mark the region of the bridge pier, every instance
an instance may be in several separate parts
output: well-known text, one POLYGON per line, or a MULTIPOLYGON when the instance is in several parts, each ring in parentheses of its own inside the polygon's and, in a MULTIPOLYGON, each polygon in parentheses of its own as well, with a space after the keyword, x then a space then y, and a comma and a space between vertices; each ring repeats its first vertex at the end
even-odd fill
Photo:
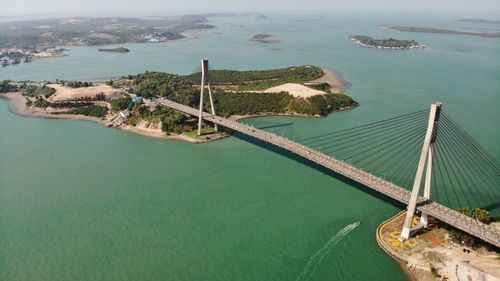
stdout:
MULTIPOLYGON (((200 99, 198 121, 198 134, 196 135, 200 136, 201 134, 202 122, 203 116, 203 99, 204 95, 205 83, 207 84, 208 91, 212 114, 215 115, 215 109, 213 100, 210 80, 209 71, 209 63, 208 59, 202 59, 201 62, 201 80, 200 99)), ((218 131, 218 126, 214 122, 214 127, 215 131, 218 131)))
MULTIPOLYGON (((410 237, 412 230, 411 228, 413 217, 415 213, 419 196, 424 170, 426 169, 425 185, 424 190, 424 199, 429 200, 430 198, 433 162, 435 143, 437 134, 437 130, 442 104, 440 103, 435 103, 431 105, 427 130, 415 178, 408 206, 404 224, 399 239, 401 241, 405 241, 410 237)), ((427 226, 428 222, 428 215, 422 211, 421 224, 417 227, 427 226)))

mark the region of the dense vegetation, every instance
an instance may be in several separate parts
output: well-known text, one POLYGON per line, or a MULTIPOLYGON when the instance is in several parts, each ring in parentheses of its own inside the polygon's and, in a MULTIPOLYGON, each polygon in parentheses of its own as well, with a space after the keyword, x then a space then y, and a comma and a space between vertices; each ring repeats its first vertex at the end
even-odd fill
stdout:
POLYGON ((101 48, 97 50, 100 52, 110 52, 123 53, 127 53, 131 51, 127 48, 121 47, 117 47, 119 48, 101 48))
POLYGON ((121 111, 127 109, 131 103, 131 99, 129 98, 119 98, 111 101, 112 109, 114 111, 121 111))
MULTIPOLYGON (((465 245, 474 248, 478 248, 482 246, 490 247, 490 245, 485 243, 482 241, 460 230, 444 225, 445 228, 448 228, 451 236, 456 242, 460 243, 463 241, 465 245)), ((489 211, 483 209, 475 208, 477 209, 461 208, 457 210, 463 214, 487 224, 494 222, 499 221, 499 218, 493 216, 489 211)))
POLYGON ((134 105, 131 109, 134 113, 134 117, 128 121, 128 124, 135 126, 142 120, 149 122, 156 123, 162 122, 162 131, 169 133, 182 133, 183 130, 184 116, 182 113, 162 105, 157 105, 154 109, 150 111, 145 107, 141 105, 134 105))
MULTIPOLYGON (((209 73, 211 80, 214 85, 229 84, 237 84, 240 91, 241 90, 261 90, 286 83, 302 83, 310 81, 320 77, 324 74, 321 68, 313 66, 301 66, 299 67, 295 67, 267 70, 238 71, 230 70, 211 70, 209 73)), ((201 73, 195 73, 188 76, 189 79, 192 84, 198 84, 201 80, 201 73)))
POLYGON ((34 105, 35 107, 42 108, 52 107, 53 108, 74 108, 88 106, 93 104, 90 102, 76 102, 68 101, 62 102, 52 103, 46 100, 41 96, 36 96, 35 101, 30 103, 31 99, 27 99, 27 105, 29 106, 34 105))
POLYGON ((72 88, 77 88, 90 87, 94 86, 94 84, 90 82, 72 81, 58 80, 57 82, 63 86, 69 87, 72 88))
POLYGON ((69 114, 79 114, 89 116, 100 117, 104 117, 107 113, 108 111, 106 107, 92 104, 93 105, 89 105, 75 108, 67 112, 69 114))
POLYGON ((171 74, 158 72, 146 72, 146 73, 137 75, 132 77, 137 88, 134 93, 147 98, 154 96, 162 96, 180 102, 187 104, 192 105, 191 97, 194 96, 197 91, 192 87, 193 83, 185 76, 171 74))
POLYGON ((3 93, 14 92, 18 91, 18 88, 12 84, 11 85, 9 80, 2 80, 4 81, 0 81, 0 93, 3 93))
MULTIPOLYGON (((325 115, 337 109, 356 106, 356 102, 349 97, 342 94, 330 94, 314 96, 306 99, 293 97, 287 93, 261 93, 225 91, 223 87, 217 87, 214 91, 214 100, 217 110, 221 115, 271 113, 295 113, 307 115, 325 115)), ((319 67, 309 66, 257 71, 242 71, 220 70, 210 71, 212 83, 216 86, 236 86, 239 90, 244 89, 255 91, 286 83, 302 83, 310 81, 323 75, 323 71, 319 67)), ((185 76, 156 72, 146 72, 146 73, 128 77, 136 84, 135 94, 146 97, 163 96, 180 103, 194 107, 199 104, 199 89, 197 85, 201 79, 200 73, 185 76)), ((329 92, 330 85, 325 82, 315 87, 329 92)))
POLYGON ((55 89, 45 86, 35 86, 29 85, 31 86, 26 86, 23 90, 24 93, 29 96, 43 96, 46 98, 47 98, 54 94, 56 91, 55 89))
POLYGON ((334 110, 357 105, 351 98, 342 94, 330 94, 314 96, 306 99, 296 98, 286 93, 256 93, 240 92, 236 93, 230 92, 216 92, 215 98, 216 108, 220 115, 247 114, 270 113, 295 113, 307 115, 326 115, 334 110))

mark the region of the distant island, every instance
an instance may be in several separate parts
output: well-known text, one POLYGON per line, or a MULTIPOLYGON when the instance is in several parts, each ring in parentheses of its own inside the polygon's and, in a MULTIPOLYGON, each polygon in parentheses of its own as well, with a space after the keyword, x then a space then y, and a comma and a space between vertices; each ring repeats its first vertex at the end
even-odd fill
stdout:
POLYGON ((400 31, 409 32, 431 33, 448 34, 465 35, 478 36, 488 38, 500 38, 500 32, 491 32, 475 31, 461 30, 441 29, 425 27, 419 27, 404 25, 390 25, 385 24, 383 25, 378 25, 378 27, 384 28, 388 28, 400 31))
MULTIPOLYGON (((109 127, 113 127, 149 136, 178 139, 195 142, 214 140, 228 134, 209 134, 211 128, 208 124, 203 131, 207 133, 201 138, 196 136, 197 119, 159 104, 157 99, 164 98, 192 107, 198 107, 201 74, 179 75, 160 72, 148 72, 137 75, 130 75, 103 83, 58 80, 50 82, 30 82, 0 81, 0 98, 8 99, 11 111, 24 115, 48 118, 63 118, 89 120, 109 127)), ((318 117, 327 115, 332 112, 356 107, 358 103, 340 92, 347 84, 333 70, 308 65, 279 69, 246 71, 210 70, 216 110, 218 115, 231 118, 232 120, 259 115, 284 115, 318 117)))
POLYGON ((391 38, 385 39, 375 39, 369 36, 361 35, 354 35, 350 36, 350 40, 359 45, 363 47, 372 48, 384 49, 399 50, 404 50, 421 48, 425 48, 425 45, 413 40, 399 40, 391 38))
POLYGON ((275 37, 271 35, 267 34, 257 34, 250 38, 250 42, 251 41, 259 43, 272 44, 278 43, 282 42, 275 37))
POLYGON ((465 22, 473 23, 490 24, 500 24, 500 21, 496 20, 478 19, 461 19, 458 21, 465 22))
POLYGON ((100 52, 110 52, 123 53, 127 53, 131 51, 127 48, 121 47, 117 47, 119 48, 101 48, 97 50, 100 52))

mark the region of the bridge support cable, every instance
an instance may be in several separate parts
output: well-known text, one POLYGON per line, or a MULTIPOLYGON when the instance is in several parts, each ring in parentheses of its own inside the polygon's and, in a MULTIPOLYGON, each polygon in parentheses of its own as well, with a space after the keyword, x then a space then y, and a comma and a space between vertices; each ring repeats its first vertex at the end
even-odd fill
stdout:
MULTIPOLYGON (((404 241, 410 237, 413 216, 416 210, 416 207, 419 196, 422 180, 426 166, 432 159, 428 162, 428 158, 434 156, 428 152, 433 150, 429 146, 433 146, 436 140, 437 129, 442 105, 441 103, 436 103, 431 105, 431 109, 429 115, 428 126, 421 153, 413 187, 402 231, 399 240, 404 241)), ((428 188, 428 193, 430 196, 430 185, 428 188)), ((426 176, 430 178, 430 174, 426 176)), ((430 199, 425 197, 424 197, 426 199, 430 199)))
POLYGON ((348 129, 334 132, 318 136, 300 140, 298 142, 310 147, 320 147, 324 144, 327 144, 333 141, 337 141, 356 137, 369 136, 368 132, 369 133, 380 133, 391 129, 392 128, 415 122, 420 117, 424 117, 427 115, 426 111, 421 111, 403 116, 397 119, 393 118, 373 123, 363 126, 356 127, 352 129, 348 129))
POLYGON ((500 197, 500 164, 476 142, 460 128, 448 117, 445 115, 444 121, 449 128, 450 135, 454 136, 451 139, 456 142, 458 147, 458 152, 469 161, 475 165, 466 165, 475 170, 474 172, 481 177, 477 177, 477 178, 488 185, 495 196, 500 197))
POLYGON ((405 136, 409 132, 416 131, 420 130, 423 126, 420 121, 424 119, 417 120, 413 123, 404 124, 390 128, 377 131, 362 135, 358 134, 351 136, 341 138, 342 142, 336 142, 339 140, 331 140, 327 146, 313 146, 318 150, 329 154, 333 152, 339 152, 345 149, 349 149, 344 152, 348 156, 350 152, 358 150, 361 147, 365 148, 367 146, 375 144, 379 142, 386 143, 388 139, 396 140, 398 136, 405 136))
POLYGON ((437 144, 442 155, 438 160, 437 169, 446 171, 450 170, 449 174, 438 183, 435 189, 447 191, 451 189, 457 194, 455 196, 456 200, 449 200, 446 204, 454 207, 485 208, 495 213, 498 213, 498 205, 500 205, 500 175, 498 162, 490 155, 476 142, 452 121, 444 112, 440 124, 440 129, 441 133, 438 139, 437 144), (458 188, 458 193, 454 190, 458 188))
MULTIPOLYGON (((443 121, 443 125, 441 128, 443 133, 438 142, 443 144, 441 148, 446 159, 449 159, 448 165, 453 172, 453 176, 456 182, 454 185, 460 188, 460 192, 467 198, 474 200, 472 201, 468 200, 468 207, 482 207, 481 202, 486 203, 490 199, 487 197, 496 196, 489 183, 484 181, 486 178, 480 176, 482 171, 471 171, 471 167, 474 162, 464 154, 464 147, 462 146, 457 147, 455 143, 455 137, 450 134, 443 121)), ((459 206, 463 208, 467 206, 459 206)))
MULTIPOLYGON (((215 109, 212 94, 209 71, 209 63, 208 59, 202 59, 201 62, 201 78, 200 101, 199 107, 198 124, 198 136, 200 136, 201 135, 203 115, 204 111, 203 110, 203 100, 204 96, 205 84, 207 85, 210 103, 211 109, 212 114, 215 115, 215 109)), ((214 128, 216 132, 218 129, 217 124, 214 123, 214 128)))
MULTIPOLYGON (((440 175, 441 183, 444 188, 445 192, 446 192, 450 189, 453 191, 453 195, 455 196, 456 202, 458 202, 459 206, 463 206, 461 202, 460 198, 455 188, 455 184, 451 184, 451 178, 448 165, 444 162, 444 158, 442 155, 443 153, 441 149, 440 150, 440 145, 438 145, 436 151, 437 151, 436 156, 436 169, 439 171, 440 175), (449 186, 450 188, 445 188, 449 186)), ((446 198, 448 203, 452 201, 450 199, 451 197, 447 194, 449 193, 446 193, 447 198, 446 198)))
MULTIPOLYGON (((406 204, 411 201, 412 193, 401 186, 355 167, 346 162, 333 157, 291 140, 291 139, 274 134, 240 123, 233 121, 204 112, 202 116, 205 120, 220 125, 282 148, 290 152, 300 156, 330 170, 353 180, 384 195, 406 204)), ((427 202, 424 197, 418 196, 417 201, 419 205, 416 209, 452 226, 493 245, 500 247, 500 231, 496 230, 493 226, 483 223, 476 219, 467 216, 436 202, 427 202)), ((196 109, 164 99, 158 99, 157 102, 190 115, 198 116, 198 109, 196 109)), ((438 182, 438 172, 445 173, 438 169, 438 158, 441 151, 438 146, 435 142, 435 154, 430 181, 432 189, 435 190, 434 184, 438 182)), ((419 148, 409 147, 402 150, 406 151, 405 156, 410 155, 411 148, 415 150, 415 159, 418 159, 419 148)), ((410 163, 408 167, 412 167, 413 160, 406 157, 398 161, 402 163, 410 163)), ((427 157, 423 163, 429 164, 427 157)), ((490 164, 492 159, 486 159, 490 164)), ((476 152, 480 148, 474 148, 476 152)), ((440 192, 439 198, 443 197, 440 192)), ((443 179, 446 177, 439 177, 443 179)))
POLYGON ((297 141, 304 144, 309 144, 319 140, 331 138, 332 136, 339 135, 345 133, 350 133, 360 131, 365 131, 373 127, 378 127, 383 126, 387 124, 392 124, 401 120, 414 118, 419 115, 426 115, 430 110, 426 109, 408 114, 406 114, 391 118, 371 123, 351 128, 332 132, 299 140, 297 141))
MULTIPOLYGON (((313 148, 349 164, 355 164, 355 166, 378 176, 386 179, 394 176, 400 180, 403 173, 407 174, 407 167, 414 172, 416 168, 416 159, 409 159, 409 156, 415 156, 418 152, 418 147, 424 138, 426 129, 427 117, 423 115, 413 119, 409 119, 388 127, 385 126, 379 130, 365 133, 357 132, 354 134, 338 136, 327 143, 323 139, 321 145, 313 148)), ((409 181, 398 181, 398 185, 409 187, 409 181)))

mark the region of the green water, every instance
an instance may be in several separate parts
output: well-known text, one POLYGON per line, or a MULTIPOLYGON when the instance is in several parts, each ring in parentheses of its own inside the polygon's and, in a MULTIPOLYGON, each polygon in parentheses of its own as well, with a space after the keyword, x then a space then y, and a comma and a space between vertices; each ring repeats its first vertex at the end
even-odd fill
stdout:
MULTIPOLYGON (((402 280, 408 280, 400 268, 378 248, 373 235, 378 224, 398 211, 400 207, 381 197, 374 196, 361 187, 314 168, 296 159, 250 142, 240 135, 204 145, 196 145, 144 137, 80 121, 35 119, 10 114, 5 101, 0 100, 0 280, 307 280, 402 280), (318 264, 314 255, 345 227, 358 221, 362 224, 342 236, 318 264), (311 262, 316 268, 311 276, 311 262)), ((222 18, 214 20, 218 34, 208 31, 196 39, 168 44, 126 45, 132 52, 126 55, 97 53, 96 48, 71 48, 71 56, 0 69, 0 79, 56 79, 107 77, 152 70, 188 73, 197 70, 198 58, 209 57, 215 68, 251 69, 307 64, 317 64, 336 68, 354 85, 347 92, 362 104, 358 109, 333 114, 321 119, 270 117, 259 120, 271 124, 290 124, 276 129, 280 133, 297 139, 425 108, 436 99, 444 102, 446 111, 498 159, 500 155, 500 133, 497 127, 500 120, 500 40, 471 37, 400 33, 373 27, 377 23, 389 21, 385 18, 360 21, 350 17, 275 16, 268 20, 245 18, 222 18), (426 50, 395 52, 360 48, 349 43, 346 36, 357 33, 416 39, 429 46, 426 50), (261 32, 273 33, 283 42, 276 45, 259 45, 248 42, 248 37, 261 32), (242 24, 242 28, 230 27, 230 23, 242 24)), ((443 20, 434 24, 453 27, 466 25, 443 20)), ((413 22, 408 19, 393 19, 399 22, 413 22)))

